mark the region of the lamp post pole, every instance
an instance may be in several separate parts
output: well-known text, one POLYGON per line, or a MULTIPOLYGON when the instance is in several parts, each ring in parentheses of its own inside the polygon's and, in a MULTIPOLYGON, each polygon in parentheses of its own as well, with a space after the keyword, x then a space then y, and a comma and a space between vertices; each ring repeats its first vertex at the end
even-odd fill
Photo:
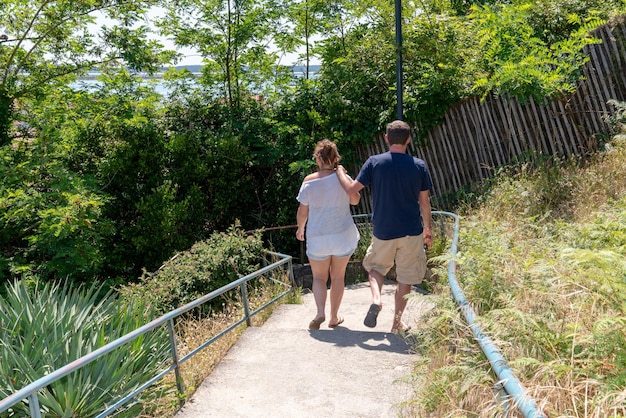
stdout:
POLYGON ((402 11, 401 0, 395 0, 396 43, 396 52, 397 58, 396 67, 397 111, 397 120, 403 120, 403 87, 402 80, 403 76, 402 69, 402 11))

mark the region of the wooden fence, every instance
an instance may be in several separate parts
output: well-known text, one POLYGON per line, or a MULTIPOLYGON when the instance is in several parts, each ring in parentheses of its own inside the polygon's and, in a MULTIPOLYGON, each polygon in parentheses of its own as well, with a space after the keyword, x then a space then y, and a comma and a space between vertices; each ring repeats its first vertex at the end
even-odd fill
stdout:
MULTIPOLYGON (((607 103, 611 98, 623 102, 626 98, 626 25, 623 17, 592 31, 592 35, 601 39, 601 43, 585 47, 589 60, 584 67, 584 80, 578 83, 575 93, 563 100, 555 100, 545 105, 540 105, 531 100, 525 105, 514 99, 489 96, 483 101, 478 98, 468 98, 454 105, 446 112, 443 123, 430 131, 422 145, 411 147, 410 152, 427 162, 434 183, 432 194, 434 203, 466 186, 493 176, 496 169, 525 154, 532 153, 567 156, 578 155, 594 150, 597 136, 609 133, 606 116, 614 114, 614 109, 607 103)), ((363 162, 370 155, 386 151, 387 147, 382 133, 372 144, 356 151, 359 158, 363 162)), ((371 213, 369 194, 367 188, 358 212, 371 213)))

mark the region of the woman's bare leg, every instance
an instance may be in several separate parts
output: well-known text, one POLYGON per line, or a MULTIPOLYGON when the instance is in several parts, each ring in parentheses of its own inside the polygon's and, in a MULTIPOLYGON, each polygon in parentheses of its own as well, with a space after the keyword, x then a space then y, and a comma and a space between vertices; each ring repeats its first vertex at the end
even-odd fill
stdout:
POLYGON ((330 314, 329 325, 337 324, 341 321, 338 315, 339 308, 343 297, 345 285, 345 276, 346 270, 350 257, 335 257, 331 257, 330 270, 331 283, 330 294, 330 314))
POLYGON ((325 320, 325 307, 327 295, 327 281, 328 281, 331 259, 330 257, 325 260, 309 260, 313 278, 312 289, 317 309, 317 313, 314 321, 319 321, 318 325, 325 320))

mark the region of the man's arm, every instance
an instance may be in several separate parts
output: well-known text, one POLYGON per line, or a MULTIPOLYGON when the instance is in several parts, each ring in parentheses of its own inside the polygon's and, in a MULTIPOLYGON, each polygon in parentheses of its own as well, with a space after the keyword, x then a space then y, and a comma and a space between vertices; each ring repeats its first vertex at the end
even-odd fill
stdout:
POLYGON ((430 248, 432 245, 432 240, 433 238, 431 226, 432 217, 430 199, 428 190, 423 190, 425 191, 420 191, 418 199, 419 199, 420 211, 421 216, 423 223, 424 230, 423 234, 424 238, 424 243, 430 248))
POLYGON ((354 206, 358 205, 360 201, 361 196, 362 195, 358 192, 351 195, 350 196, 350 204, 354 206))
POLYGON ((361 183, 355 180, 349 178, 345 169, 342 165, 339 165, 336 170, 337 176, 342 187, 343 187, 347 194, 351 196, 351 202, 352 200, 352 196, 356 193, 361 192, 359 191, 365 187, 361 183))

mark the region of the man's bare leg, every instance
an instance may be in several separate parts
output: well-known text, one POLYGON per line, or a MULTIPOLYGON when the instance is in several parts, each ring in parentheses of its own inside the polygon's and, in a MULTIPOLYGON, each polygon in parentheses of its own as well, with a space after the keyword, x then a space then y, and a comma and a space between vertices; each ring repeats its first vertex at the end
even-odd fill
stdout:
POLYGON ((382 309, 382 302, 381 297, 382 289, 384 281, 384 276, 375 270, 371 270, 368 274, 368 279, 372 296, 372 303, 377 305, 382 309))
POLYGON ((411 285, 399 283, 398 282, 395 294, 395 306, 394 319, 391 332, 405 332, 408 328, 402 321, 402 316, 408 302, 407 297, 411 290, 411 285))
POLYGON ((372 303, 365 318, 364 323, 367 327, 374 328, 377 323, 377 317, 379 312, 382 308, 382 302, 381 297, 382 289, 384 281, 384 276, 375 270, 371 270, 368 274, 368 279, 372 296, 372 303))

